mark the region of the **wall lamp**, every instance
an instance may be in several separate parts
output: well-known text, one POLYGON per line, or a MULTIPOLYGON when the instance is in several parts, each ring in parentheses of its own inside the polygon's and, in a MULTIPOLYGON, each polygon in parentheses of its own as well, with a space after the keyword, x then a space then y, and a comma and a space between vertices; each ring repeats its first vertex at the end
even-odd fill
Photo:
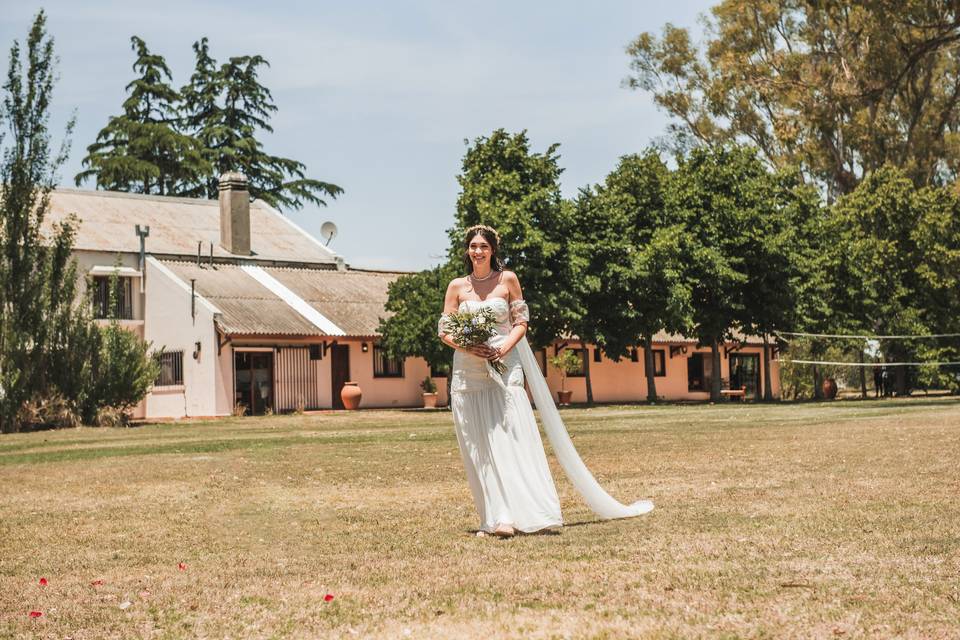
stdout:
POLYGON ((361 345, 361 350, 363 353, 367 353, 369 349, 368 345, 366 342, 362 342, 361 345))
POLYGON ((195 348, 192 355, 195 360, 199 360, 201 352, 202 343, 200 341, 196 341, 198 342, 195 342, 195 348))

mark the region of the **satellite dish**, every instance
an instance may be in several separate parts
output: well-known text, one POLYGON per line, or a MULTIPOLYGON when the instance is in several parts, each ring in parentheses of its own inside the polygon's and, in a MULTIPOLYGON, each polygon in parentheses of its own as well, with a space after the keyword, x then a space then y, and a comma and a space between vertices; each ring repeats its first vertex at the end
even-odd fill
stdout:
POLYGON ((336 224, 330 221, 327 221, 322 224, 320 231, 321 237, 326 238, 325 246, 328 246, 330 242, 337 234, 338 230, 336 224))

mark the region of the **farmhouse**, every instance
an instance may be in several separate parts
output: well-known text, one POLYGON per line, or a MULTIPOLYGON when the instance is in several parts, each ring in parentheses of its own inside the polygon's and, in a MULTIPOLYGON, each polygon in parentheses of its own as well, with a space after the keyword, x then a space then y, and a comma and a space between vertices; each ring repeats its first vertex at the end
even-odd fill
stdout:
MULTIPOLYGON (((377 330, 387 297, 387 286, 402 273, 356 268, 262 200, 250 201, 244 176, 231 172, 221 177, 219 200, 190 199, 100 191, 58 189, 52 194, 48 225, 76 216, 78 225, 74 252, 81 271, 94 287, 94 311, 98 318, 118 317, 121 324, 161 350, 161 373, 150 394, 136 410, 136 418, 171 418, 343 408, 339 392, 347 381, 357 382, 363 393, 362 407, 412 407, 422 405, 420 382, 432 373, 425 361, 413 357, 400 362, 386 356, 379 347, 377 330), (122 292, 110 310, 109 282, 114 274, 120 278, 122 292)), ((559 373, 547 364, 549 356, 564 348, 578 348, 585 369, 589 365, 595 401, 636 401, 646 397, 642 352, 614 364, 592 347, 575 341, 560 341, 537 354, 552 389, 560 389, 559 373)), ((668 399, 707 399, 709 386, 710 352, 679 336, 659 335, 655 341, 658 393, 668 399)), ((722 348, 721 375, 752 397, 762 391, 761 344, 746 340, 722 348)), ((565 382, 575 402, 585 400, 584 371, 572 373, 565 382)), ((775 360, 771 367, 774 393, 779 393, 775 360)), ((443 404, 445 384, 437 379, 443 404)))

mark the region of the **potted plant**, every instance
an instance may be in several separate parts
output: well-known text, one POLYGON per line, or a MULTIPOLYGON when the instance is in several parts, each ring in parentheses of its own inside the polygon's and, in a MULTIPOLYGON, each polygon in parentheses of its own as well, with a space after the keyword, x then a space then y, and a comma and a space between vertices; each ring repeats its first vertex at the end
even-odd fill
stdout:
POLYGON ((423 396, 424 408, 436 408, 437 402, 437 387, 432 378, 428 375, 421 383, 420 386, 423 392, 423 396))
POLYGON ((581 357, 577 351, 570 349, 565 349, 555 356, 549 359, 550 364, 559 371, 561 378, 561 389, 557 392, 559 405, 569 405, 572 395, 572 390, 569 391, 565 389, 565 381, 568 375, 577 371, 581 368, 582 364, 581 357))

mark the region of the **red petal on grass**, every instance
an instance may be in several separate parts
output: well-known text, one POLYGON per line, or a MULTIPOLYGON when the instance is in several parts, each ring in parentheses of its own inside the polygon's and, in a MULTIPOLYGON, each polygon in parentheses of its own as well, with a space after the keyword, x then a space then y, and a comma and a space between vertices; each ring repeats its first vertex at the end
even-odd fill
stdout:
POLYGON ((181 562, 179 563, 178 564, 178 569, 182 571, 182 570, 186 570, 187 566, 185 563, 181 562))
POLYGON ((38 611, 30 611, 29 616, 32 618, 38 618, 42 616, 42 612, 38 611))
POLYGON ((334 596, 333 595, 328 593, 324 596, 324 600, 325 602, 329 602, 333 600, 334 598, 334 596))
POLYGON ((39 581, 39 584, 42 586, 46 586, 48 583, 47 579, 42 577, 41 577, 39 581))
POLYGON ((99 579, 91 582, 92 587, 93 586, 102 586, 105 582, 101 579, 99 579))

